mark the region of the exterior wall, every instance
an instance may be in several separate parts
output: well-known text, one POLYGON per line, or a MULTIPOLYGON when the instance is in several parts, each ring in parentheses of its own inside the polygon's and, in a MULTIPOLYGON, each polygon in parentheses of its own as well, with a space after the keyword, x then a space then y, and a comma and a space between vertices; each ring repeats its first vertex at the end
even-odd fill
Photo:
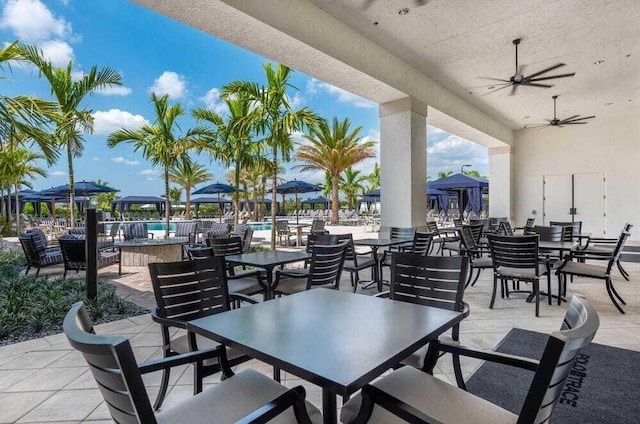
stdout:
POLYGON ((512 196, 512 165, 513 157, 510 147, 488 148, 489 162, 489 179, 490 183, 489 188, 489 216, 494 217, 507 217, 512 219, 512 204, 511 200, 512 196))
POLYGON ((513 172, 515 224, 521 225, 536 210, 536 222, 542 222, 543 199, 542 175, 596 172, 605 172, 607 180, 606 184, 607 236, 616 237, 626 221, 634 225, 630 240, 640 240, 640 177, 638 172, 640 164, 640 117, 635 114, 628 114, 607 118, 597 118, 585 125, 568 126, 561 128, 550 128, 522 130, 515 132, 513 172))

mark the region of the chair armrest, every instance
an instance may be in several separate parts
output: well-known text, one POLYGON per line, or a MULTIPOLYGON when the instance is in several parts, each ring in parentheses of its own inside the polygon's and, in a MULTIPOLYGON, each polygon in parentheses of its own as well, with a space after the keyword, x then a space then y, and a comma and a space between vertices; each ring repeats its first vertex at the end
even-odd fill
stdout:
POLYGON ((141 374, 144 374, 158 371, 195 362, 218 357, 218 350, 217 349, 203 351, 201 350, 154 360, 148 361, 138 365, 141 374))
POLYGON ((357 417, 352 423, 357 424, 363 424, 367 423, 372 414, 374 405, 378 405, 407 422, 414 423, 439 424, 443 424, 442 422, 434 418, 428 416, 415 408, 375 386, 367 384, 362 390, 362 402, 360 410, 357 417))
POLYGON ((151 317, 153 321, 165 326, 174 327, 185 329, 187 328, 187 324, 185 321, 172 319, 167 318, 159 316, 158 308, 156 307, 151 310, 151 317))
POLYGON ((252 304, 256 304, 260 302, 248 296, 240 293, 232 292, 229 295, 230 300, 233 300, 245 302, 252 304))
POLYGON ((289 408, 293 407, 297 422, 305 424, 312 424, 306 410, 305 401, 306 392, 302 386, 296 386, 282 394, 273 400, 237 421, 236 424, 258 424, 267 423, 289 408))
POLYGON ((472 349, 462 346, 443 343, 439 341, 435 341, 434 346, 438 351, 456 354, 505 365, 512 366, 532 371, 536 371, 539 365, 539 361, 523 357, 491 351, 484 351, 472 349))

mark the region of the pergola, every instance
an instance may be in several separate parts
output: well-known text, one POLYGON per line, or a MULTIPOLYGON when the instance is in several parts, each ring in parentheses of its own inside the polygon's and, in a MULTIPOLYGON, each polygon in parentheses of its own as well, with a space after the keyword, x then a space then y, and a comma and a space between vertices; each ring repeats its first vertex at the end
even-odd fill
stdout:
POLYGON ((162 215, 163 211, 164 211, 165 201, 163 198, 154 196, 128 196, 124 197, 111 201, 111 213, 114 214, 117 208, 121 215, 124 211, 130 211, 132 205, 143 205, 150 204, 154 205, 159 214, 162 215))
POLYGON ((380 118, 381 186, 388 202, 402 207, 383 209, 381 226, 423 226, 426 208, 423 196, 426 180, 426 123, 488 148, 490 216, 507 216, 518 222, 537 214, 540 225, 567 215, 584 196, 595 193, 601 199, 596 206, 586 202, 578 219, 586 218, 583 230, 598 234, 618 232, 625 222, 640 222, 640 190, 629 190, 624 182, 633 180, 640 149, 640 46, 640 9, 634 0, 611 2, 568 0, 560 8, 555 0, 540 0, 533 8, 523 8, 522 2, 408 2, 402 5, 386 1, 328 0, 293 0, 284 8, 278 0, 239 3, 226 0, 196 0, 189 2, 168 2, 160 0, 133 0, 145 7, 277 61, 377 104, 380 118), (562 63, 566 64, 558 73, 576 72, 575 77, 547 81, 552 88, 521 86, 513 96, 510 88, 492 93, 503 82, 481 79, 487 77, 507 81, 516 73, 513 40, 520 37, 519 58, 525 75, 562 63), (529 129, 525 127, 546 123, 553 115, 552 95, 559 95, 559 117, 596 115, 588 124, 529 129), (406 8, 401 14, 394 7, 406 8))

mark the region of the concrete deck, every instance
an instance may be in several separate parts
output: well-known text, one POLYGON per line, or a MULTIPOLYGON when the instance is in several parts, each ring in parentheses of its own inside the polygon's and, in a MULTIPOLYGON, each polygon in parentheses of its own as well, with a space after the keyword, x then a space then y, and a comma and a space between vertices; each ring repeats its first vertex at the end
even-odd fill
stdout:
MULTIPOLYGON (((0 348, 0 423, 76 423, 83 422, 92 423, 111 422, 106 406, 82 357, 70 348, 63 333, 0 348)), ((543 332, 559 329, 567 304, 549 306, 543 296, 541 300, 540 318, 535 317, 533 304, 525 303, 524 295, 515 294, 508 299, 497 299, 494 310, 488 308, 492 284, 490 271, 484 270, 477 284, 466 291, 465 300, 471 305, 471 315, 461 325, 461 341, 464 345, 488 349, 492 348, 514 327, 543 332)), ((631 274, 631 282, 624 281, 618 272, 614 271, 614 285, 627 302, 625 315, 620 314, 611 304, 602 281, 577 278, 568 286, 568 296, 576 293, 586 296, 599 312, 601 325, 594 342, 640 351, 640 264, 627 264, 627 269, 631 274)), ((139 362, 160 356, 160 342, 159 325, 152 323, 149 314, 96 326, 97 333, 126 335, 131 341, 139 362)), ((123 268, 123 275, 119 277, 116 266, 100 270, 100 276, 117 282, 121 295, 142 306, 149 308, 155 304, 147 270, 143 268, 123 268)), ((190 367, 184 366, 172 373, 171 386, 162 409, 169 409, 192 395, 192 372, 190 367)), ((307 399, 321 408, 321 389, 283 371, 283 384, 290 387, 302 384, 307 390, 307 399)), ((438 363, 435 373, 438 377, 454 383, 451 360, 446 355, 438 363)), ((372 237, 374 233, 366 233, 362 227, 331 227, 331 233, 352 232, 357 238, 372 237)), ((144 377, 152 400, 159 389, 160 376, 158 372, 144 377)), ((250 367, 271 376, 271 367, 255 360, 237 367, 238 370, 250 367)), ((478 365, 479 361, 463 359, 463 371, 468 376, 478 365)), ((342 279, 342 290, 350 290, 348 272, 342 279)), ((43 270, 44 275, 61 274, 61 269, 51 268, 43 270)), ((205 380, 206 385, 218 384, 220 376, 213 376, 205 380)), ((358 292, 368 296, 375 293, 374 288, 358 292)), ((364 271, 361 278, 369 279, 369 271, 364 271)))

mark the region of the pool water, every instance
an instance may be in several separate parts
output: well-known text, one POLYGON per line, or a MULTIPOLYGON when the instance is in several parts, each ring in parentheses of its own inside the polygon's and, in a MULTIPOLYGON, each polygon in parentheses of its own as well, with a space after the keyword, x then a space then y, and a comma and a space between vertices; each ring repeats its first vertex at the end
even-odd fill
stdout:
MULTIPOLYGON (((165 227, 165 223, 158 221, 145 221, 148 231, 164 231, 165 227)), ((250 223, 248 224, 254 231, 267 230, 271 230, 271 225, 263 223, 250 223)), ((176 222, 170 222, 169 227, 169 231, 176 231, 176 222)), ((113 224, 106 224, 106 232, 109 233, 110 229, 113 224)), ((130 222, 135 222, 134 220, 130 222)))

